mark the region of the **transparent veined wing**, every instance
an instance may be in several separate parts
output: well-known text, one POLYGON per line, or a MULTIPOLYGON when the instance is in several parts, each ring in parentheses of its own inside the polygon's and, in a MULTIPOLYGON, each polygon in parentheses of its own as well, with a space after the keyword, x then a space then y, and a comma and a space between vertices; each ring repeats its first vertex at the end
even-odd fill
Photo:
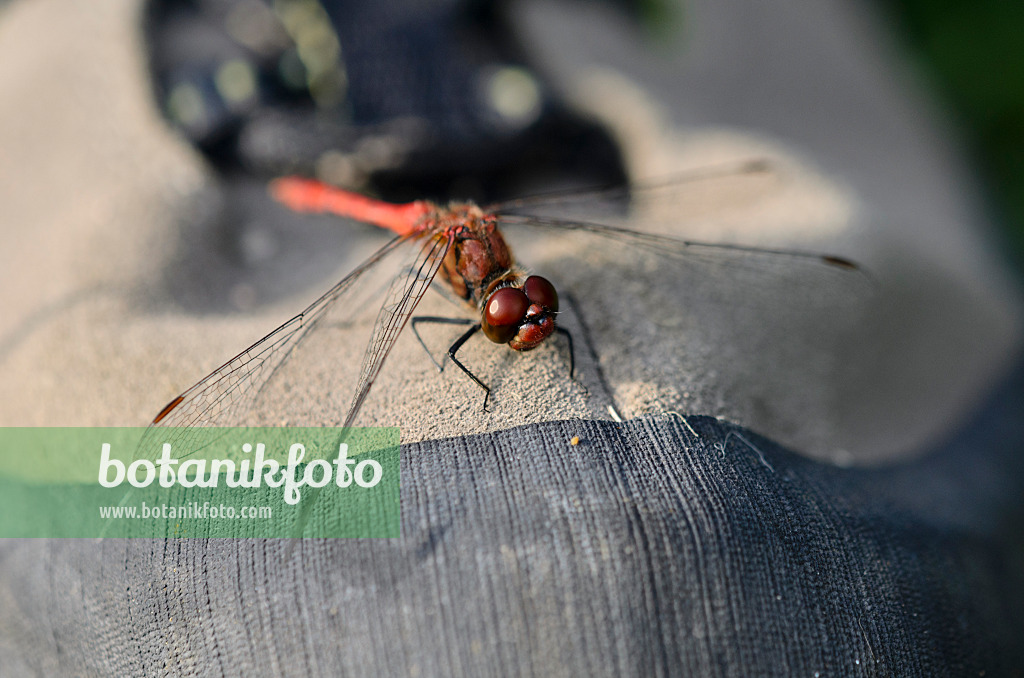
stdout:
MULTIPOLYGON (((361 366, 358 378, 345 382, 352 399, 346 410, 339 410, 331 423, 349 425, 354 419, 399 334, 436 274, 451 243, 450 236, 430 236, 421 244, 402 247, 416 236, 400 236, 391 240, 302 311, 225 363, 168 403, 154 419, 145 438, 152 439, 156 434, 155 428, 172 427, 177 429, 176 437, 169 442, 187 445, 188 428, 212 426, 244 426, 269 423, 253 412, 263 393, 280 374, 291 357, 331 321, 366 312, 359 285, 382 264, 386 271, 376 271, 376 278, 390 280, 383 305, 372 291, 368 297, 380 307, 369 340, 357 346, 336 342, 332 349, 337 352, 339 364, 361 366)), ((144 438, 142 448, 148 449, 144 438)))

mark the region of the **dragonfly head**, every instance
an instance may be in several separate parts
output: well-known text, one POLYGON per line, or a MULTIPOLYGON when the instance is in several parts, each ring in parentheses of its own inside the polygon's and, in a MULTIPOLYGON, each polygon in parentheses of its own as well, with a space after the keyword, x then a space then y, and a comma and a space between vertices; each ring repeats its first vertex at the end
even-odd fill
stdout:
POLYGON ((558 308, 558 295, 553 285, 544 277, 530 275, 520 287, 503 287, 493 292, 485 303, 481 325, 486 337, 497 343, 508 343, 512 349, 522 351, 534 348, 555 330, 555 318, 558 308))

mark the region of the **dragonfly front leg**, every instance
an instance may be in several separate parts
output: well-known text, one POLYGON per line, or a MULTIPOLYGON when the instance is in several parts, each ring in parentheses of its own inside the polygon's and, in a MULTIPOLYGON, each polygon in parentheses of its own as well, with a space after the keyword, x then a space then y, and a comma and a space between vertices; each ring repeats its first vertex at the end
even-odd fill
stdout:
MULTIPOLYGON (((457 366, 485 391, 483 410, 487 411, 486 406, 490 393, 490 389, 460 361, 456 358, 456 353, 468 339, 481 329, 481 325, 477 322, 455 342, 449 347, 448 355, 452 362, 457 366)), ((430 323, 467 325, 474 322, 468 319, 426 316, 411 317, 410 324, 417 339, 439 371, 443 371, 443 364, 438 363, 417 330, 416 325, 421 322, 430 323)))
POLYGON ((571 333, 566 329, 559 326, 556 326, 554 331, 565 336, 567 340, 570 357, 570 370, 569 375, 570 379, 574 379, 574 367, 575 363, 573 337, 571 333))
MULTIPOLYGON (((468 319, 428 316, 419 316, 411 318, 410 323, 414 334, 422 347, 439 371, 443 373, 443 365, 436 360, 419 333, 416 325, 421 322, 428 323, 469 325, 474 321, 468 319)), ((478 322, 466 332, 449 348, 448 355, 452 362, 457 366, 485 391, 484 408, 485 412, 490 392, 490 388, 468 369, 462 362, 457 359, 456 354, 465 342, 482 328, 478 322)), ((556 327, 555 331, 565 336, 567 341, 570 358, 570 379, 574 378, 575 360, 574 344, 572 335, 566 328, 556 327)))
POLYGON ((477 384, 485 391, 485 396, 483 404, 483 411, 486 412, 486 407, 490 392, 490 388, 485 384, 464 365, 457 359, 456 354, 465 342, 481 329, 481 324, 475 324, 449 347, 448 355, 451 360, 455 364, 477 384))
POLYGON ((428 316, 419 316, 411 318, 410 323, 412 330, 418 341, 439 372, 443 372, 444 364, 437 361, 417 330, 417 324, 421 322, 427 323, 468 325, 473 323, 471 319, 428 316))

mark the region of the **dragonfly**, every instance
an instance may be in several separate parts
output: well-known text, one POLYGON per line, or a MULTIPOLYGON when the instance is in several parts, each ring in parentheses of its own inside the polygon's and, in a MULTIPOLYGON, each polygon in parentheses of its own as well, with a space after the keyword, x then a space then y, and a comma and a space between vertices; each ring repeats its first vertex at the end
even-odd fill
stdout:
POLYGON ((611 203, 727 176, 749 176, 774 171, 766 160, 752 160, 692 172, 640 186, 604 188, 588 192, 555 193, 507 201, 482 207, 472 202, 438 203, 422 200, 401 204, 388 203, 311 179, 293 176, 276 179, 268 187, 273 198, 296 212, 338 215, 390 231, 393 237, 307 307, 170 401, 155 417, 150 426, 186 427, 239 424, 253 401, 327 317, 356 311, 358 282, 403 249, 408 252, 404 263, 388 284, 361 361, 360 369, 342 426, 352 426, 401 332, 411 321, 415 332, 417 321, 445 321, 436 317, 414 317, 416 308, 434 281, 439 282, 474 315, 475 320, 451 320, 472 325, 448 350, 448 358, 485 391, 484 409, 491 389, 456 357, 460 347, 478 333, 517 352, 531 351, 557 333, 568 337, 572 364, 572 336, 557 324, 560 297, 553 283, 518 266, 503 233, 508 226, 529 226, 551 233, 582 233, 600 239, 622 251, 636 248, 658 257, 698 265, 750 266, 770 272, 809 269, 841 278, 864 273, 856 263, 841 256, 791 249, 779 249, 701 241, 638 231, 618 225, 556 215, 561 205, 611 203))

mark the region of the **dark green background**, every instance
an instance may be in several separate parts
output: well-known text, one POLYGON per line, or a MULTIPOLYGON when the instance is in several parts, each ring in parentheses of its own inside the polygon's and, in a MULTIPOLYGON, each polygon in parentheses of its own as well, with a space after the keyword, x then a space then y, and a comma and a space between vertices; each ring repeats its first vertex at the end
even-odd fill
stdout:
MULTIPOLYGON (((903 59, 951 119, 988 194, 995 236, 999 239, 1007 260, 1016 267, 1019 278, 1024 272, 1024 0, 877 0, 872 4, 891 29, 893 39, 903 59)), ((685 20, 671 0, 616 0, 633 11, 655 36, 660 26, 673 25, 685 20)))
POLYGON ((895 36, 906 58, 948 111, 967 144, 976 168, 987 186, 994 219, 1000 227, 999 233, 1018 272, 1024 271, 1024 3, 1019 0, 882 0, 878 7, 891 22, 895 36))

